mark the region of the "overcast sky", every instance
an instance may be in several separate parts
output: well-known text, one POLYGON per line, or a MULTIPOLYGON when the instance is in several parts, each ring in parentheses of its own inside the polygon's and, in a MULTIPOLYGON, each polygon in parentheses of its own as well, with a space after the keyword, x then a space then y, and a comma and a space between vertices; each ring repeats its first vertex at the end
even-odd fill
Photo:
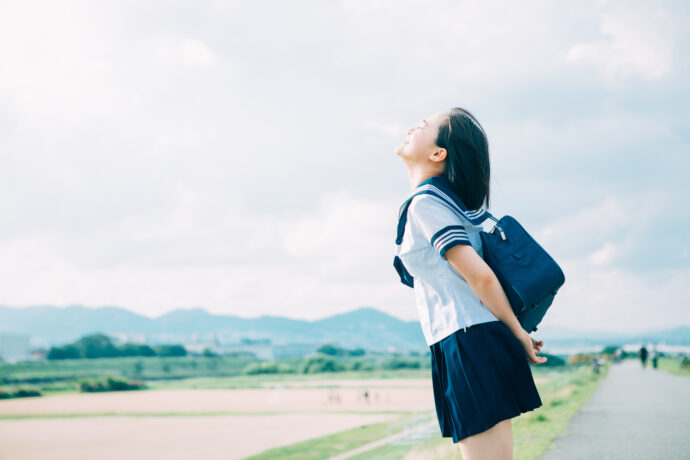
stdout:
POLYGON ((401 284, 392 264, 398 207, 410 192, 406 171, 394 150, 409 128, 431 114, 459 105, 473 111, 488 133, 492 166, 492 214, 515 216, 562 266, 567 280, 543 324, 620 331, 634 331, 690 324, 687 288, 690 283, 690 186, 690 111, 690 8, 685 1, 502 2, 305 1, 295 2, 136 2, 0 2, 0 306, 119 306, 152 317, 179 308, 201 307, 213 313, 252 317, 268 314, 311 320, 369 305, 406 320, 418 319, 413 290, 401 284))

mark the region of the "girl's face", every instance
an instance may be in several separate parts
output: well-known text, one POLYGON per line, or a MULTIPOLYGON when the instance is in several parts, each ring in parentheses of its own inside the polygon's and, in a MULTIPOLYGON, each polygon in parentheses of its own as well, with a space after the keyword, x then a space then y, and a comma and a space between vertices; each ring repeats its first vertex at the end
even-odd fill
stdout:
POLYGON ((433 161, 444 161, 446 149, 442 149, 435 143, 437 136, 439 125, 447 118, 447 114, 443 112, 439 112, 423 120, 415 127, 408 130, 407 138, 396 147, 395 153, 405 160, 406 163, 423 163, 428 160, 433 161))

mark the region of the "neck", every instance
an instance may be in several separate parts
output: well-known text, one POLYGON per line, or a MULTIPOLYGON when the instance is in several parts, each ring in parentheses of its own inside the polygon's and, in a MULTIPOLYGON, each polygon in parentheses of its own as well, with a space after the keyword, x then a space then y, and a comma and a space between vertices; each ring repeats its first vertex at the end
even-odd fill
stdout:
POLYGON ((442 172, 438 171, 428 170, 408 170, 408 176, 411 188, 413 190, 417 187, 419 183, 429 178, 429 177, 442 175, 442 172))

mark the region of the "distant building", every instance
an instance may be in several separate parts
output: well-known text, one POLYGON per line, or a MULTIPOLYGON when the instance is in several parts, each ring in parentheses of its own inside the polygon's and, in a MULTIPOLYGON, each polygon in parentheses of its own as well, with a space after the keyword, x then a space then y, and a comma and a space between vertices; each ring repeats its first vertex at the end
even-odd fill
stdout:
POLYGON ((109 333, 108 336, 112 339, 112 343, 116 345, 122 345, 126 343, 139 344, 147 344, 147 339, 145 334, 133 333, 109 333))
POLYGON ((30 339, 30 335, 0 332, 0 359, 6 362, 12 362, 35 359, 31 352, 30 339))
POLYGON ((218 338, 214 335, 209 341, 205 342, 186 343, 185 347, 189 352, 196 353, 202 353, 206 349, 216 354, 222 355, 229 354, 250 354, 256 356, 257 359, 268 360, 275 359, 273 346, 270 339, 257 339, 243 338, 239 343, 220 344, 218 338))

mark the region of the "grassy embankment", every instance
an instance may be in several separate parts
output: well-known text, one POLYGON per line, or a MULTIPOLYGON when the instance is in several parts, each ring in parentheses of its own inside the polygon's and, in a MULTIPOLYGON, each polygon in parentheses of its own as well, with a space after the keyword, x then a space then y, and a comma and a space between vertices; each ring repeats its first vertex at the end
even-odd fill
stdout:
MULTIPOLYGON (((679 357, 660 357, 658 360, 658 369, 664 371, 677 375, 683 376, 690 377, 690 366, 681 367, 681 363, 682 359, 679 357)), ((648 367, 652 368, 651 360, 648 360, 647 365, 648 367)))

